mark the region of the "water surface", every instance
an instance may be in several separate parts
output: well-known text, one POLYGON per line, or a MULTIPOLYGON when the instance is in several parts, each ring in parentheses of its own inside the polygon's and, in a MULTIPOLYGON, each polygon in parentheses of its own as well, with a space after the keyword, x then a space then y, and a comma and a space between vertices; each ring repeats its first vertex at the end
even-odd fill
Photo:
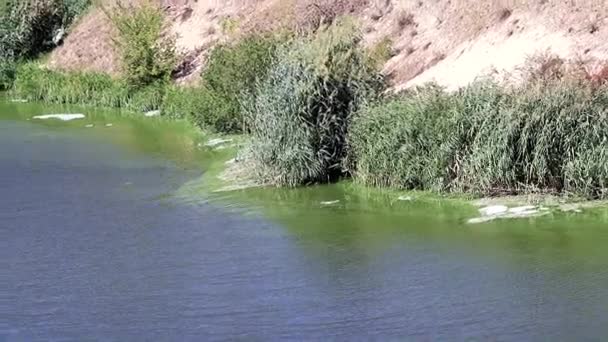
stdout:
POLYGON ((410 202, 396 202, 394 194, 363 190, 347 184, 292 190, 256 189, 227 193, 190 192, 217 156, 197 146, 204 140, 186 125, 96 111, 33 105, 0 104, 0 256, 2 271, 0 285, 0 341, 176 341, 225 340, 488 340, 603 340, 608 331, 608 210, 594 210, 581 215, 554 214, 544 218, 466 225, 466 219, 476 215, 473 209, 460 203, 420 198, 410 202), (37 114, 48 114, 58 110, 85 111, 88 119, 68 122, 26 120, 37 114), (340 200, 336 205, 324 206, 320 202, 340 200))

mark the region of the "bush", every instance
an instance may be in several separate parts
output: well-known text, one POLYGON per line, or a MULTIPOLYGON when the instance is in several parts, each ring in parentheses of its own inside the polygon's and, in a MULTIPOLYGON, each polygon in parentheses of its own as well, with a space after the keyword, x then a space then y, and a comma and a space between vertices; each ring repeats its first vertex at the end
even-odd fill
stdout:
POLYGON ((224 98, 218 97, 215 92, 203 86, 199 86, 191 88, 179 88, 173 87, 167 94, 163 108, 163 115, 175 118, 185 118, 197 126, 209 130, 221 133, 226 133, 235 132, 229 127, 236 127, 236 122, 232 116, 227 116, 226 113, 231 113, 232 106, 226 102, 224 98))
POLYGON ((67 29, 74 19, 90 5, 90 0, 36 0, 26 1, 10 0, 3 6, 5 7, 0 15, 0 57, 9 56, 15 58, 33 57, 39 53, 46 51, 55 46, 52 40, 54 34, 60 29, 67 29))
POLYGON ((31 58, 54 47, 53 36, 60 30, 65 30, 79 14, 83 12, 90 4, 90 0, 38 0, 24 1, 10 0, 3 3, 0 9, 0 90, 10 88, 14 77, 16 61, 31 58))
POLYGON ((196 92, 199 96, 197 107, 199 111, 191 114, 193 119, 198 125, 209 128, 219 132, 235 132, 244 131, 243 118, 241 111, 241 95, 246 94, 252 94, 257 80, 265 77, 277 47, 285 38, 281 35, 256 35, 246 37, 233 44, 225 44, 215 47, 210 54, 207 66, 202 76, 202 87, 196 92))
POLYGON ((460 192, 470 192, 481 195, 509 194, 538 191, 567 192, 591 198, 606 198, 608 141, 607 88, 596 89, 576 83, 560 82, 531 83, 515 90, 500 88, 492 84, 475 84, 451 95, 436 87, 427 87, 365 109, 358 113, 353 123, 349 138, 351 147, 349 159, 356 165, 355 179, 363 184, 408 189, 460 192))
POLYGON ((127 6, 119 1, 114 9, 103 8, 105 12, 117 31, 117 36, 114 42, 120 54, 124 76, 130 86, 135 88, 144 87, 154 83, 169 81, 177 60, 175 49, 175 37, 164 35, 164 16, 162 10, 156 5, 149 1, 145 1, 137 7, 127 6))
POLYGON ((63 0, 63 21, 64 27, 68 27, 72 23, 82 14, 88 9, 91 4, 91 0, 63 0))
POLYGON ((294 186, 311 182, 322 182, 335 179, 343 174, 342 161, 346 153, 346 138, 351 113, 368 100, 376 95, 383 85, 374 64, 359 44, 360 36, 354 26, 344 23, 319 31, 312 37, 298 39, 282 48, 270 68, 266 79, 258 83, 256 92, 244 104, 245 118, 252 135, 251 155, 258 169, 254 170, 261 180, 278 185, 294 186))
POLYGON ((10 89, 12 86, 15 76, 16 68, 16 64, 13 60, 9 58, 4 59, 0 60, 0 91, 10 89))

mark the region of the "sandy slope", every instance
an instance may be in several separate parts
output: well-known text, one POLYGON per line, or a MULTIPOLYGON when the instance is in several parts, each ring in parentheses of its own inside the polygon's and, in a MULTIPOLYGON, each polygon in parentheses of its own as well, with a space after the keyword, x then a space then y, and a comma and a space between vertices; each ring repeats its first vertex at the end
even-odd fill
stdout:
MULTIPOLYGON (((229 1, 210 0, 162 0, 171 31, 178 35, 178 46, 191 59, 191 70, 181 81, 195 80, 204 64, 206 52, 217 43, 254 30, 265 30, 283 26, 298 27, 327 16, 347 14, 358 18, 364 30, 366 43, 371 45, 384 39, 390 39, 395 53, 383 69, 391 78, 397 90, 433 80, 452 89, 468 83, 478 77, 488 75, 500 77, 517 72, 529 57, 542 53, 551 53, 566 58, 580 60, 591 69, 598 60, 608 60, 608 2, 600 0, 513 0, 505 1, 453 0, 236 0, 229 1)), ((111 30, 99 10, 93 10, 79 22, 63 45, 52 53, 49 61, 50 67, 93 70, 115 73, 119 71, 109 39, 111 30)))

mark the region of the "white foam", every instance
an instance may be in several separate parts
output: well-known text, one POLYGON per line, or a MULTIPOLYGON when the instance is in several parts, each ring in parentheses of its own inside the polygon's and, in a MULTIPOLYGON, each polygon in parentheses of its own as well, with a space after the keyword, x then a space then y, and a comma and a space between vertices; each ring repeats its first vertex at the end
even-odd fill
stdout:
POLYGON ((520 206, 522 207, 517 207, 511 208, 507 211, 510 213, 516 214, 534 210, 538 209, 534 206, 520 206))
POLYGON ((333 201, 323 201, 319 204, 326 206, 333 205, 340 203, 340 200, 335 200, 333 201))
POLYGON ((216 139, 212 139, 208 141, 205 145, 205 146, 210 147, 216 147, 216 146, 231 142, 234 140, 230 139, 222 139, 218 138, 216 139))
POLYGON ((155 110, 151 111, 144 113, 145 117, 156 117, 161 115, 161 111, 159 110, 155 110))
POLYGON ((494 216, 501 215, 507 213, 509 209, 507 206, 501 205, 493 205, 495 206, 490 206, 483 208, 479 209, 480 213, 484 216, 494 216))
POLYGON ((49 114, 47 115, 42 115, 34 116, 33 119, 47 120, 48 119, 56 119, 64 121, 68 121, 85 118, 85 114, 49 114))
POLYGON ((483 208, 479 210, 482 215, 481 217, 470 219, 466 222, 473 224, 483 223, 499 219, 508 219, 529 218, 542 216, 550 214, 549 208, 547 208, 532 206, 524 206, 509 208, 502 205, 496 205, 483 208))

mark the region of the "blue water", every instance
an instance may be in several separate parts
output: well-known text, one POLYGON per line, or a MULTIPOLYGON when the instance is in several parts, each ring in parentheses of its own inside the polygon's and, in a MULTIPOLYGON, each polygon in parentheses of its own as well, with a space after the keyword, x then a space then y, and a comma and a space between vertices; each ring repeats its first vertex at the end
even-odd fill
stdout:
POLYGON ((0 341, 65 341, 364 340, 402 340, 599 341, 608 337, 608 232, 604 213, 587 220, 565 217, 567 224, 526 222, 515 226, 466 226, 451 208, 414 208, 393 214, 357 209, 309 207, 298 203, 335 190, 315 190, 283 208, 255 191, 223 196, 222 200, 181 201, 175 193, 188 182, 200 176, 200 169, 179 165, 155 155, 90 138, 85 129, 64 129, 18 120, 0 121, 0 253, 1 266, 0 297, 0 341), (417 211, 445 210, 425 216, 417 211), (257 203, 248 207, 247 198, 257 203))

